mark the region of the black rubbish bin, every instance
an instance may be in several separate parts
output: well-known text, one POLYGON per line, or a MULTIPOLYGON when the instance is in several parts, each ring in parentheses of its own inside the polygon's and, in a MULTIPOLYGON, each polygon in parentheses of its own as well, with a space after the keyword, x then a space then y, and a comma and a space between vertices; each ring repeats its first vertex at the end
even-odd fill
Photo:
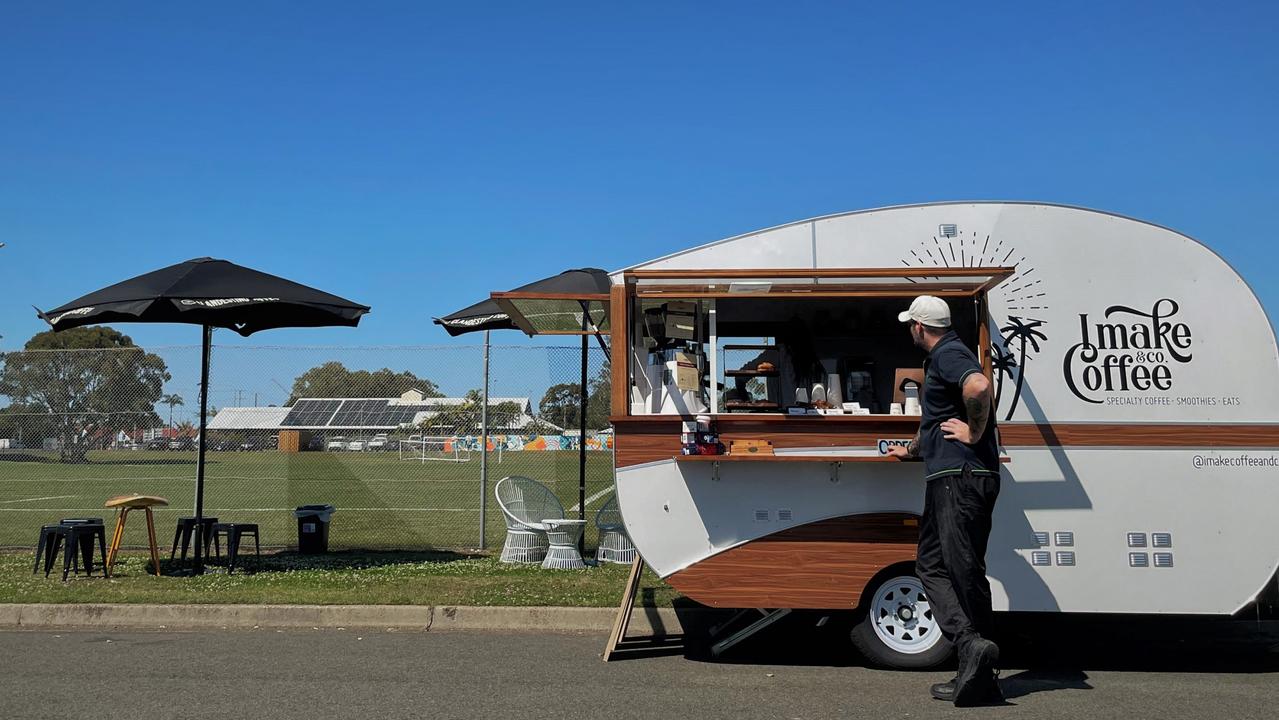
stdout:
POLYGON ((298 551, 302 554, 319 554, 327 552, 329 529, 332 514, 335 510, 335 506, 324 504, 299 506, 293 511, 298 521, 298 551))

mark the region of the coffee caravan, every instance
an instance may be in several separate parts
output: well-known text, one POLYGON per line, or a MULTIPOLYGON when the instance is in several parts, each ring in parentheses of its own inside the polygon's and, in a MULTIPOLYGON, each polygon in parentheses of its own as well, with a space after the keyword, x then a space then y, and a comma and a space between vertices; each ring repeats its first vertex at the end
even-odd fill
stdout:
POLYGON ((914 435, 919 418, 889 414, 896 371, 918 367, 924 358, 895 316, 918 294, 933 294, 949 301, 956 333, 977 353, 996 390, 1003 480, 986 561, 996 611, 1232 615, 1274 595, 1279 554, 1279 356, 1268 315, 1242 278, 1207 246, 1170 229, 1108 213, 1041 203, 975 202, 895 207, 821 217, 714 242, 614 272, 610 305, 616 490, 626 527, 645 562, 679 592, 706 605, 731 608, 862 610, 853 640, 876 661, 898 667, 932 666, 950 654, 912 571, 924 491, 923 466, 884 457, 883 448, 914 435), (761 440, 772 444, 773 455, 681 455, 682 416, 652 414, 646 371, 650 346, 642 321, 644 310, 672 301, 697 303, 697 348, 704 353, 703 397, 722 441, 761 440), (854 367, 874 379, 870 415, 804 407, 794 393, 854 367))

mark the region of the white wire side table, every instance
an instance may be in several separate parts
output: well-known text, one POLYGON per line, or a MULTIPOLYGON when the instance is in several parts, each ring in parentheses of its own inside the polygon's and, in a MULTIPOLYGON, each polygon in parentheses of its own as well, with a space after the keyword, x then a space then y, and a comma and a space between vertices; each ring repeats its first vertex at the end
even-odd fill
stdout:
POLYGON ((543 523, 547 528, 548 550, 541 567, 545 569, 581 569, 587 567, 577 547, 577 543, 584 530, 586 521, 571 519, 543 519, 543 523))

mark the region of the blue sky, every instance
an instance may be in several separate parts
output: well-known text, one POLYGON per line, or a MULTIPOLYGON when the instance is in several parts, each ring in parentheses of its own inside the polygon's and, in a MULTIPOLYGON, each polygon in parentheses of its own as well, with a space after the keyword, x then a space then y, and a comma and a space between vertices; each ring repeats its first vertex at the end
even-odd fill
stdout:
MULTIPOLYGON (((0 349, 12 349, 43 328, 30 306, 52 307, 108 283, 191 257, 213 255, 274 272, 374 306, 359 329, 277 330, 246 340, 222 334, 217 342, 241 345, 396 345, 450 342, 428 319, 507 288, 574 266, 618 267, 742 232, 822 214, 900 203, 963 199, 1043 200, 1105 209, 1170 226, 1208 243, 1242 272, 1274 316, 1279 304, 1272 209, 1279 203, 1277 6, 1273 3, 1072 3, 1067 7, 941 3, 256 3, 7 4, 0 11, 0 242, 0 349)), ((121 328, 147 346, 195 343, 194 327, 135 325, 121 328)))

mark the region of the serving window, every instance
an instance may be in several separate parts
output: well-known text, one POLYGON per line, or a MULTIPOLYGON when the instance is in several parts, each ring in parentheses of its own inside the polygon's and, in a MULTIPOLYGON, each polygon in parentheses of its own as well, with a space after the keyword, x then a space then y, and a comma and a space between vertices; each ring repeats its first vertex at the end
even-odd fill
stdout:
POLYGON ((985 292, 1013 272, 1005 268, 909 269, 878 270, 782 271, 653 271, 628 274, 630 415, 725 413, 885 414, 910 411, 911 385, 919 380, 923 354, 897 316, 919 294, 942 296, 951 307, 953 330, 985 361, 990 338, 983 322, 985 292))

